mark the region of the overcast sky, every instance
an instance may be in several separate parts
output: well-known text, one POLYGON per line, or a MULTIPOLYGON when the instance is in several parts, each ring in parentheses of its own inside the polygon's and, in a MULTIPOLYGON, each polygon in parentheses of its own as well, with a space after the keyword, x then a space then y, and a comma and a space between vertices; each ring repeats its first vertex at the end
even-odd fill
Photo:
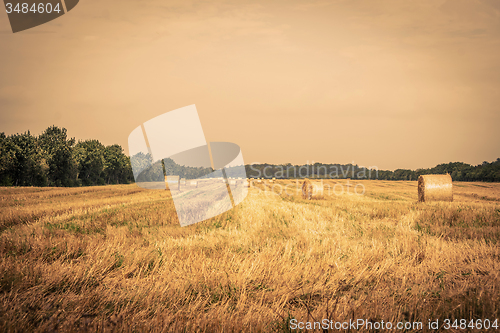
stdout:
POLYGON ((52 124, 67 128, 70 136, 79 139, 97 139, 106 145, 118 143, 127 151, 127 137, 135 127, 162 113, 196 103, 207 141, 229 141, 240 145, 246 163, 256 162, 304 164, 308 162, 350 163, 387 169, 431 167, 440 163, 459 161, 475 164, 500 158, 500 0, 347 1, 185 1, 82 0, 71 12, 49 23, 15 34, 11 32, 6 12, 0 13, 0 131, 10 135, 28 130, 37 135, 52 124))

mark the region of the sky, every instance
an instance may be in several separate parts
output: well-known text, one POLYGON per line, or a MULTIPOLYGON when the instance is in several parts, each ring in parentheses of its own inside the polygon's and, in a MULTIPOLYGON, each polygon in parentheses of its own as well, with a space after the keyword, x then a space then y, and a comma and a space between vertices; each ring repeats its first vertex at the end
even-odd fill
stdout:
POLYGON ((137 126, 163 113, 190 105, 196 105, 207 141, 224 141, 236 143, 241 147, 245 163, 352 163, 392 170, 400 168, 429 168, 441 163, 458 161, 474 164, 496 160, 500 155, 500 3, 495 0, 424 0, 418 1, 382 0, 234 1, 82 0, 72 11, 46 24, 13 34, 6 13, 0 13, 0 131, 8 135, 28 131, 37 135, 51 125, 67 128, 69 136, 78 140, 97 139, 106 145, 119 144, 128 152, 128 136, 137 126))

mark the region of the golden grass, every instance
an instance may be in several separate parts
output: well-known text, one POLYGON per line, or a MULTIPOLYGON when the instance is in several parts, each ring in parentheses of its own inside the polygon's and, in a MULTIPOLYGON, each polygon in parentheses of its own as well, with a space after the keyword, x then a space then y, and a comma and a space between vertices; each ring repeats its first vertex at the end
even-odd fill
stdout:
POLYGON ((325 187, 337 185, 337 195, 326 190, 318 200, 302 200, 300 184, 288 193, 274 194, 269 191, 288 184, 292 188, 296 181, 278 181, 249 189, 249 197, 234 209, 215 218, 183 228, 179 226, 168 191, 143 190, 133 185, 80 188, 0 188, 0 331, 97 331, 208 331, 287 332, 292 317, 304 322, 328 318, 341 321, 357 318, 390 321, 420 321, 426 324, 429 319, 500 318, 500 184, 455 183, 455 202, 417 203, 417 182, 350 181, 349 192, 346 180, 325 181, 325 187), (364 195, 352 194, 357 182, 365 187, 364 195))

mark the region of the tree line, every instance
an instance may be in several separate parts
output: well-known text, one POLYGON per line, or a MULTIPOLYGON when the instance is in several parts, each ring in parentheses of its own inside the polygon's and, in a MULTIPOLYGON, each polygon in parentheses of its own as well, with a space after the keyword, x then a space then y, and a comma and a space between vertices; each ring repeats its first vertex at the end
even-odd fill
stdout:
MULTIPOLYGON (((86 140, 76 142, 74 138, 69 138, 65 128, 50 126, 37 137, 28 132, 6 136, 2 131, 0 135, 0 186, 86 186, 112 184, 127 184, 134 181, 130 158, 124 154, 121 145, 105 146, 97 140, 86 140)), ((460 162, 440 164, 432 168, 412 170, 408 169, 386 170, 379 170, 375 167, 366 167, 350 164, 328 164, 318 163, 302 165, 282 164, 259 164, 245 165, 247 178, 270 178, 285 179, 302 178, 335 179, 341 178, 395 180, 417 180, 420 175, 449 173, 454 181, 475 181, 500 182, 500 157, 496 161, 483 163, 475 166, 460 162)), ((153 163, 148 155, 132 157, 136 171, 151 168, 142 172, 145 181, 152 181, 148 178, 162 179, 162 174, 178 175, 183 179, 201 178, 214 171, 210 168, 196 168, 181 166, 169 159, 162 160, 161 164, 153 163)))
POLYGON ((134 177, 137 182, 150 182, 163 181, 165 176, 179 176, 180 178, 193 179, 203 178, 214 171, 212 168, 194 167, 180 165, 170 158, 166 158, 159 161, 154 162, 151 154, 145 154, 140 152, 130 157, 133 173, 134 171, 134 177))
POLYGON ((350 164, 328 164, 318 163, 302 165, 283 164, 279 165, 267 164, 261 164, 245 165, 248 178, 268 178, 285 179, 302 178, 325 179, 369 179, 392 180, 417 180, 420 175, 431 174, 450 174, 454 181, 473 181, 500 182, 500 157, 497 160, 490 163, 485 161, 481 164, 475 166, 460 162, 455 162, 444 164, 440 164, 432 168, 412 170, 408 169, 398 169, 394 171, 386 170, 379 170, 375 167, 366 167, 350 164))
POLYGON ((52 126, 43 131, 41 135, 35 136, 28 132, 6 136, 2 131, 0 135, 0 186, 84 186, 114 184, 121 184, 133 182, 133 176, 130 164, 130 159, 124 154, 121 145, 105 146, 97 140, 86 140, 76 142, 74 138, 68 138, 66 129, 52 126))
POLYGON ((398 169, 393 172, 389 171, 390 172, 385 171, 380 174, 381 177, 386 177, 379 179, 396 180, 416 180, 420 175, 431 174, 450 174, 454 181, 473 181, 496 182, 500 182, 500 158, 497 158, 496 161, 490 162, 485 161, 481 164, 475 166, 460 162, 453 162, 444 164, 440 164, 432 168, 412 170, 404 169, 398 169))

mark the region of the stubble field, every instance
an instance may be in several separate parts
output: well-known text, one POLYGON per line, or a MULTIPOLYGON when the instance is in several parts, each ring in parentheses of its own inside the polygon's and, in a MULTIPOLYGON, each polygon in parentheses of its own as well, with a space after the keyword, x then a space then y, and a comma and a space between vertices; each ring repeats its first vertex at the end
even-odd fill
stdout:
MULTIPOLYGON (((372 322, 423 323, 423 331, 427 331, 428 320, 463 319, 500 320, 500 184, 480 183, 454 183, 454 202, 417 203, 417 182, 350 181, 365 186, 364 195, 354 194, 352 185, 347 192, 346 181, 325 181, 342 185, 344 193, 330 193, 309 202, 296 194, 272 193, 270 185, 258 184, 250 190, 247 199, 234 209, 212 219, 186 227, 180 227, 169 192, 140 189, 134 185, 70 188, 0 188, 0 331, 77 331, 260 332, 288 332, 293 323, 331 320, 338 322, 361 319, 372 322)), ((280 185, 294 187, 295 181, 278 181, 280 185)), ((365 326, 357 331, 370 331, 365 326)))

